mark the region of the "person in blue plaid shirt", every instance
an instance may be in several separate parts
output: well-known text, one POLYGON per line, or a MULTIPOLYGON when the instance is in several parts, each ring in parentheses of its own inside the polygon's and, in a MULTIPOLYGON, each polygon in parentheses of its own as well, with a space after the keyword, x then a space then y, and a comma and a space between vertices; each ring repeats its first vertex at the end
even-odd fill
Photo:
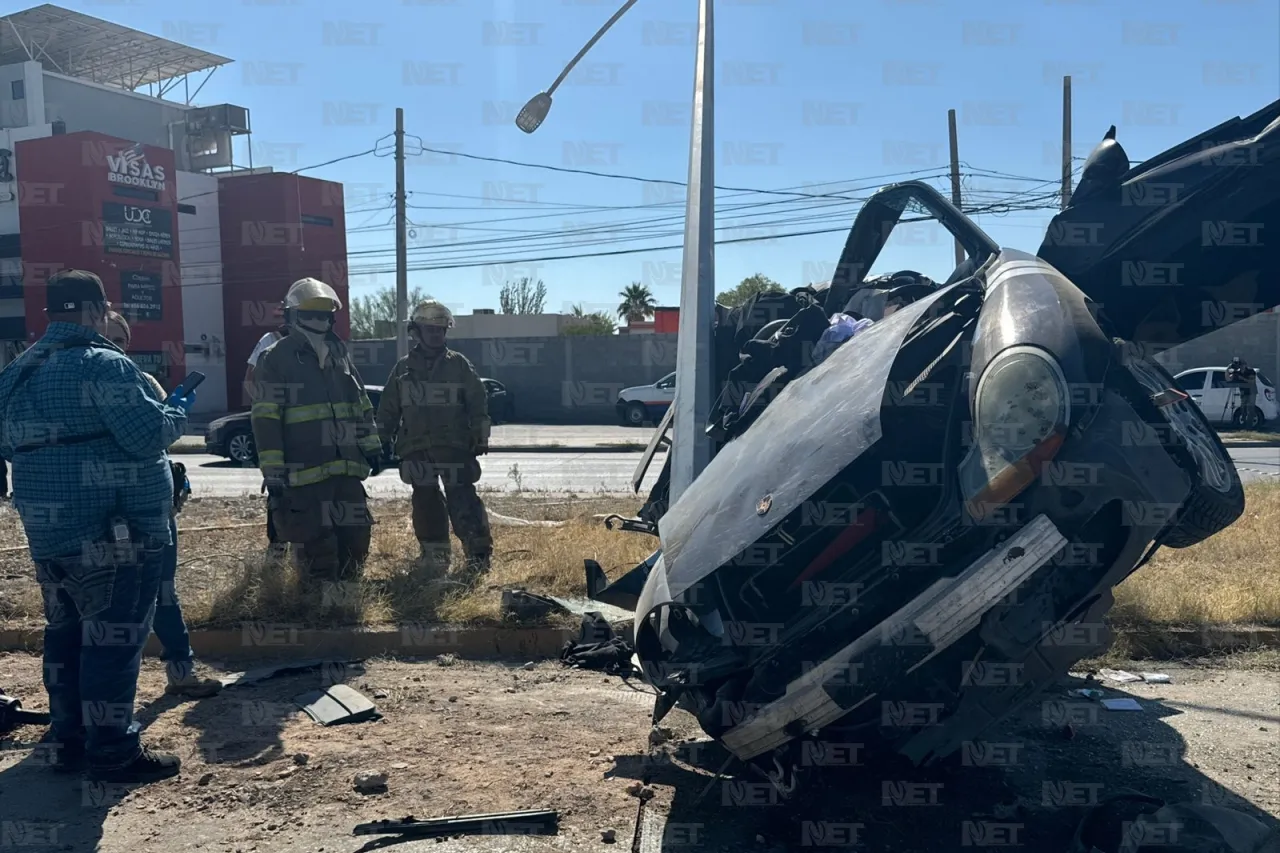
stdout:
POLYGON ((181 763, 176 756, 155 752, 142 746, 133 714, 142 649, 151 629, 169 536, 174 487, 165 451, 183 433, 193 396, 178 389, 164 401, 157 398, 139 367, 104 337, 109 306, 101 280, 91 272, 68 270, 52 275, 47 286, 49 326, 41 338, 0 373, 0 455, 11 462, 13 503, 22 520, 45 601, 44 680, 50 703, 51 726, 45 740, 55 770, 74 772, 87 767, 91 780, 135 785, 177 775, 181 763))

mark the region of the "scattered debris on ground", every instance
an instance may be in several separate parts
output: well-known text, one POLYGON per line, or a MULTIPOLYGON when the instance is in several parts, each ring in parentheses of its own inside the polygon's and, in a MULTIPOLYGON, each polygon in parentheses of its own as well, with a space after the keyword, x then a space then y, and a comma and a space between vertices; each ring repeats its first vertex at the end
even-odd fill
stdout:
MULTIPOLYGON (((560 848, 570 853, 600 848, 604 831, 613 828, 618 849, 630 849, 638 822, 643 835, 675 849, 780 851, 803 846, 805 827, 857 824, 861 849, 874 853, 958 849, 966 821, 978 836, 1004 823, 1026 849, 1065 851, 1088 801, 1130 788, 1171 803, 1191 800, 1236 808, 1272 827, 1280 815, 1280 745, 1273 735, 1280 720, 1280 671, 1274 666, 1249 670, 1163 665, 1173 683, 1117 685, 1106 694, 1139 699, 1146 713, 1100 713, 1077 720, 1068 740, 1035 703, 985 737, 1017 748, 1016 766, 960 766, 923 769, 863 757, 858 767, 818 767, 798 803, 782 807, 742 808, 726 803, 758 783, 726 765, 726 754, 682 711, 672 711, 662 722, 664 743, 651 747, 653 695, 598 671, 537 663, 479 663, 460 659, 443 669, 430 657, 419 662, 373 659, 344 670, 318 668, 237 687, 211 698, 185 702, 165 696, 162 664, 148 658, 139 686, 139 716, 147 743, 176 752, 185 762, 180 776, 86 808, 81 782, 51 773, 30 755, 43 729, 24 726, 0 747, 5 819, 21 823, 62 815, 58 841, 74 850, 102 849, 103 853, 198 853, 267 850, 277 853, 342 853, 332 842, 360 822, 420 815, 472 815, 540 809, 560 813, 560 848), (318 727, 291 700, 341 673, 352 689, 390 694, 377 704, 384 717, 358 726, 318 727), (926 810, 883 806, 883 779, 937 792, 937 805, 926 810), (386 774, 385 789, 357 790, 354 781, 360 773, 386 774)), ((0 655, 0 683, 38 710, 43 704, 40 659, 29 655, 0 655)), ((1093 683, 1071 679, 1044 698, 1051 704, 1093 683)), ((1118 668, 1141 672, 1154 667, 1113 662, 1118 668)))

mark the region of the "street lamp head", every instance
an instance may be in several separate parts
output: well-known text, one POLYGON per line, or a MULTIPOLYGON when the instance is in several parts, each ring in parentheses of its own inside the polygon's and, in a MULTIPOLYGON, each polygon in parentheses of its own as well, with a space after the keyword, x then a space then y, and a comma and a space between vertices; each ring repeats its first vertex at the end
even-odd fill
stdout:
POLYGON ((552 105, 552 99, 549 93, 543 92, 530 99, 519 112, 515 120, 517 127, 527 134, 531 134, 538 129, 545 119, 552 105))

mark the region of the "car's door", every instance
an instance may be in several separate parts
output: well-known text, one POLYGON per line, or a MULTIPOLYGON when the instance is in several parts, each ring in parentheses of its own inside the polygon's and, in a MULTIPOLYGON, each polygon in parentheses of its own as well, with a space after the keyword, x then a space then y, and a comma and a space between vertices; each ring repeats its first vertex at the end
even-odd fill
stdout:
POLYGON ((1179 374, 1176 378, 1177 385, 1194 400, 1197 405, 1203 407, 1203 397, 1208 377, 1208 371, 1202 370, 1194 370, 1179 374))
POLYGON ((481 380, 485 386, 490 417, 495 422, 503 421, 508 419, 507 414, 508 394, 504 386, 495 380, 489 379, 481 380))
POLYGON ((674 372, 661 379, 653 386, 658 393, 654 396, 659 403, 669 404, 674 400, 675 390, 675 378, 676 374, 674 372))
POLYGON ((1231 417, 1235 407, 1233 398, 1237 392, 1227 385, 1225 378, 1225 370, 1207 371, 1209 378, 1202 401, 1202 408, 1207 419, 1212 423, 1222 423, 1230 421, 1231 417))

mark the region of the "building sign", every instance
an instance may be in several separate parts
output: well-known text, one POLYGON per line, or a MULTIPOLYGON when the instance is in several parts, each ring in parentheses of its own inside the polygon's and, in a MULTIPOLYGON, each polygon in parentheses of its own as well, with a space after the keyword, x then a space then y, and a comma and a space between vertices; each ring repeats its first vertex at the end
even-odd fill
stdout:
POLYGON ((162 317, 162 301, 161 296, 162 276, 157 273, 137 271, 123 271, 121 275, 121 312, 130 322, 139 321, 160 321, 162 317))
POLYGON ((151 166, 140 144, 121 151, 118 155, 106 157, 108 168, 108 180, 115 184, 133 186, 158 192, 164 192, 166 188, 166 169, 162 166, 151 166))
POLYGON ((172 213, 168 209, 113 202, 103 202, 102 237, 103 251, 107 253, 169 259, 173 257, 173 240, 172 213))
POLYGON ((166 387, 169 379, 170 367, 162 352, 136 352, 132 351, 128 353, 129 358, 135 362, 141 370, 154 376, 166 387))

